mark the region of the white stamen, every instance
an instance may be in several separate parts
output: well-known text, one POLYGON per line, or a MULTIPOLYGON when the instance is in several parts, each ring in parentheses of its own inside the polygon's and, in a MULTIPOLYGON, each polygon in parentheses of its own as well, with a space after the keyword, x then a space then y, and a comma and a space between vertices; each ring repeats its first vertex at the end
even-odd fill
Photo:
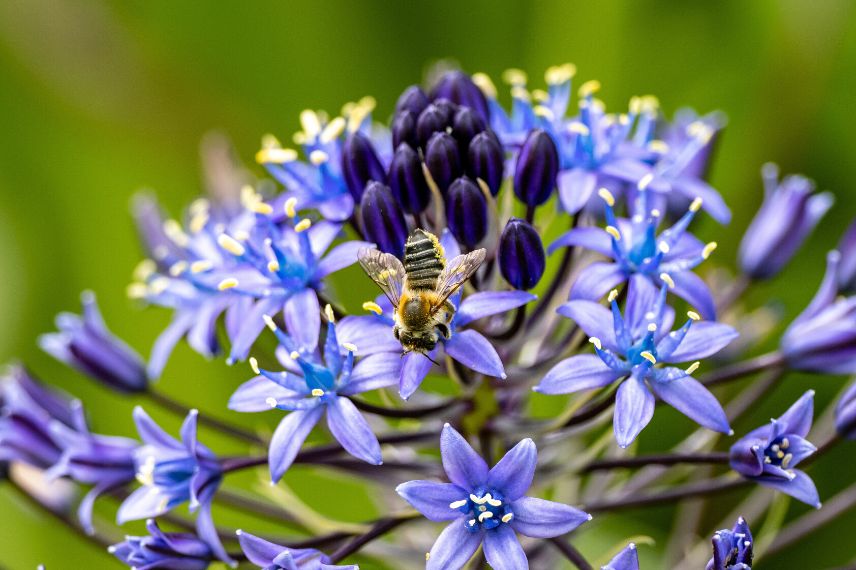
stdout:
POLYGON ((691 310, 687 312, 687 316, 693 321, 697 321, 701 320, 701 318, 699 314, 694 311, 691 310))
POLYGON ((280 267, 279 262, 275 260, 272 260, 268 262, 267 266, 268 270, 272 273, 275 273, 279 271, 280 267))
POLYGON ((263 148, 256 153, 255 158, 257 163, 262 164, 268 163, 275 164, 283 164, 295 161, 298 157, 297 153, 294 149, 284 148, 263 148))
POLYGON ((453 502, 449 505, 450 509, 458 509, 464 506, 468 503, 468 499, 463 499, 453 502))
POLYGON ((650 184, 654 180, 654 176, 651 172, 640 179, 637 186, 639 190, 645 190, 650 184))
POLYGON ((270 315, 264 314, 262 317, 266 325, 271 331, 275 331, 277 330, 277 326, 270 315))
POLYGON ((614 206, 615 202, 615 198, 609 190, 605 188, 600 188, 598 191, 598 196, 606 202, 610 207, 614 206))
POLYGON ((592 95, 596 92, 600 90, 602 84, 597 80, 593 80, 585 81, 580 87, 578 91, 579 97, 584 98, 592 95))
POLYGON ((325 315, 329 323, 335 323, 335 319, 333 310, 330 304, 326 304, 325 307, 325 315))
POLYGON ((188 262, 181 260, 175 263, 169 268, 169 272, 171 276, 175 277, 179 276, 186 271, 188 267, 188 262))
POLYGON ((602 344, 600 340, 596 337, 590 337, 589 342, 595 346, 598 350, 602 350, 602 344))
POLYGON ((345 343, 342 343, 342 347, 346 349, 348 351, 354 353, 357 351, 357 347, 355 344, 347 342, 343 342, 345 343))
POLYGON ((696 197, 692 202, 690 206, 689 207, 689 211, 694 212, 698 212, 702 206, 703 202, 702 198, 698 197, 696 197))
POLYGON ((658 243, 658 249, 664 254, 668 254, 670 250, 670 245, 666 242, 662 241, 658 243))
POLYGON ((292 351, 289 355, 289 357, 293 360, 297 360, 300 358, 300 354, 296 351, 292 351))
POLYGON ((254 357, 250 357, 249 360, 249 364, 252 370, 256 375, 260 375, 260 370, 259 368, 257 359, 254 357))
POLYGON ((376 313, 377 315, 381 315, 383 311, 378 304, 374 302, 369 301, 362 303, 362 307, 364 310, 376 313))
POLYGON ((611 226, 606 226, 605 231, 616 240, 619 241, 621 240, 621 235, 619 231, 616 227, 609 225, 611 226))
POLYGON ((488 511, 481 513, 478 518, 480 522, 485 522, 483 521, 487 519, 493 517, 493 513, 489 511, 488 511))
POLYGON ((697 361, 693 363, 686 369, 686 373, 689 375, 693 374, 699 367, 701 362, 697 361))
POLYGON ((656 323, 649 323, 647 326, 647 330, 650 332, 656 332, 658 327, 656 323))
POLYGON ((324 391, 320 389, 316 388, 311 391, 311 395, 315 397, 320 397, 324 395, 324 391))
POLYGON ((618 296, 618 292, 615 288, 609 293, 608 298, 608 300, 610 303, 614 301, 617 297, 618 296))
POLYGON ((191 263, 190 268, 191 272, 195 274, 203 272, 208 270, 213 267, 213 263, 208 260, 198 260, 191 263))
POLYGON ((266 203, 262 201, 257 201, 259 202, 254 203, 250 209, 254 212, 259 214, 266 215, 271 215, 273 212, 273 207, 266 203))
POLYGON ((297 198, 293 197, 287 199, 284 206, 284 210, 286 214, 290 219, 296 216, 296 212, 297 198))
POLYGON ((487 500, 488 504, 494 507, 498 507, 502 505, 502 501, 497 499, 495 499, 491 498, 487 500))
POLYGON ((783 457, 781 465, 783 469, 787 469, 789 464, 793 458, 793 454, 789 453, 788 453, 783 457))
POLYGON ((660 279, 671 289, 675 288, 675 283, 674 281, 669 274, 664 272, 660 274, 660 279))
POLYGON ((309 158, 311 163, 316 166, 328 162, 329 156, 325 151, 315 149, 311 152, 309 158))
POLYGON ((275 408, 277 405, 277 401, 276 399, 272 397, 268 397, 265 401, 271 408, 275 408))
POLYGON ((717 247, 717 242, 710 242, 703 248, 702 255, 703 259, 708 259, 712 253, 717 247))

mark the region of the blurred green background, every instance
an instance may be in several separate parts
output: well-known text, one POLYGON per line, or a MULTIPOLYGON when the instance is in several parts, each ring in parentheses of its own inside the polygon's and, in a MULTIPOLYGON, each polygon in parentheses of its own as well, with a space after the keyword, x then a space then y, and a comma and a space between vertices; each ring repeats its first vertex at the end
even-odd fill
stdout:
MULTIPOLYGON (((786 317, 792 317, 813 293, 822 272, 824 251, 834 246, 855 209, 856 172, 851 163, 856 143, 856 11, 848 0, 724 2, 471 2, 439 0, 430 3, 344 2, 181 3, 161 1, 6 0, 0 3, 0 192, 0 361, 23 360, 42 376, 85 399, 98 431, 132 434, 130 400, 113 396, 50 361, 35 347, 34 337, 51 329, 55 312, 77 308, 79 291, 93 288, 112 328, 145 354, 169 317, 163 310, 139 311, 123 292, 140 254, 128 212, 129 197, 140 188, 153 188, 173 215, 201 189, 198 152, 201 136, 214 128, 228 134, 249 165, 263 133, 272 132, 288 141, 303 107, 337 111, 343 103, 370 93, 378 99, 378 119, 388 116, 401 89, 422 79, 426 66, 441 58, 455 59, 467 71, 485 71, 497 80, 505 67, 522 67, 538 85, 546 66, 571 61, 578 66, 577 82, 599 78, 607 108, 622 108, 633 94, 657 94, 667 114, 684 105, 705 112, 721 108, 730 118, 711 176, 736 213, 731 227, 701 226, 705 238, 719 240, 718 262, 731 264, 740 234, 760 200, 759 166, 772 159, 786 172, 804 172, 839 199, 797 261, 781 277, 755 294, 758 301, 781 296, 786 317)), ((115 562, 0 489, 0 564, 26 570, 44 562, 48 569, 115 567, 115 562)), ((161 388, 204 409, 218 410, 248 371, 207 363, 182 345, 167 369, 161 388)), ((758 568, 822 568, 851 559, 854 547, 839 540, 856 529, 856 517, 850 516, 816 533, 812 548, 792 549, 758 568)), ((296 480, 292 484, 319 510, 351 521, 365 520, 372 507, 363 499, 350 500, 351 488, 296 480)), ((842 379, 788 379, 744 429, 779 413, 810 385, 818 388, 818 402, 827 403, 842 386, 842 379)), ((856 464, 840 449, 812 471, 824 498, 856 479, 856 464)), ((621 533, 662 535, 669 530, 670 512, 663 509, 622 518, 621 533)), ((166 427, 176 429, 177 421, 163 416, 166 427)))

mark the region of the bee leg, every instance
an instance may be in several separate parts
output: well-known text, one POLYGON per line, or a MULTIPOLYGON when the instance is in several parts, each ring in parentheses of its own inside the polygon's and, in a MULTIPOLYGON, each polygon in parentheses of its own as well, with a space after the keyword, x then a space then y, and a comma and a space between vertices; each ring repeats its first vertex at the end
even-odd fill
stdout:
POLYGON ((396 340, 400 340, 399 328, 396 324, 393 328, 393 333, 394 337, 396 340))

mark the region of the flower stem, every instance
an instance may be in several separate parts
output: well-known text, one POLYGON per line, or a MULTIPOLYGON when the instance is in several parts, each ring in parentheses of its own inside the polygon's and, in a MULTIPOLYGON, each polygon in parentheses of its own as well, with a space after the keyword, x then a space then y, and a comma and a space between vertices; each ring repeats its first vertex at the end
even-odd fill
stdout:
POLYGON ((593 567, 573 545, 567 542, 561 537, 554 537, 547 540, 555 547, 579 570, 593 570, 593 567))
MULTIPOLYGON (((266 442, 256 434, 233 424, 212 417, 207 414, 199 414, 198 419, 199 423, 224 434, 257 445, 266 445, 266 442)), ((144 394, 154 403, 171 412, 182 417, 186 416, 190 411, 189 407, 175 400, 171 397, 151 387, 144 394)))
POLYGON ((710 386, 717 385, 743 377, 768 368, 776 368, 784 366, 784 356, 776 350, 753 358, 722 367, 704 376, 701 380, 702 384, 706 386, 710 386))
POLYGON ((703 496, 733 490, 751 484, 747 479, 724 478, 688 484, 659 493, 625 498, 601 500, 586 505, 582 508, 589 512, 599 512, 641 507, 653 506, 691 497, 703 496))
POLYGON ((596 460, 583 467, 582 472, 586 473, 594 471, 621 468, 645 467, 651 465, 672 465, 685 463, 692 464, 712 464, 728 462, 728 454, 724 452, 703 453, 648 455, 615 459, 596 460))
POLYGON ((366 533, 356 536, 333 553, 330 557, 332 564, 336 564, 348 556, 358 551, 365 545, 391 531, 402 524, 420 517, 421 515, 415 513, 397 517, 391 517, 378 520, 366 533))

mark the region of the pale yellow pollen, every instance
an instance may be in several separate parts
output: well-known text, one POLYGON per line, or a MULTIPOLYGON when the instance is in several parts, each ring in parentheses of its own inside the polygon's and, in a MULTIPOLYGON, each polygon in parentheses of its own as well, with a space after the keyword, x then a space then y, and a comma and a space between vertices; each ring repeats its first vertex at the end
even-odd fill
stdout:
POLYGON ((571 63, 566 63, 559 66, 553 66, 548 68, 545 73, 545 82, 549 85, 556 85, 564 83, 571 80, 576 73, 576 66, 571 63))
POLYGON ((270 163, 273 164, 283 164, 295 161, 299 157, 296 150, 288 148, 262 148, 256 153, 255 158, 257 163, 262 164, 270 163))
POLYGON ((346 127, 346 120, 342 117, 336 117, 325 126, 320 137, 320 142, 323 144, 328 144, 341 136, 346 127))
POLYGON ((602 350, 602 344, 599 338, 595 337, 590 337, 589 342, 595 346, 598 350, 602 350))
POLYGON ((531 95, 534 100, 540 103, 546 102, 549 98, 549 94, 545 91, 541 89, 536 89, 532 91, 531 95))
POLYGON ((197 213, 192 216, 188 225, 191 233, 196 234, 203 230, 209 219, 209 215, 206 211, 202 211, 197 213))
POLYGON ((492 99, 497 99, 497 90, 495 85, 488 75, 480 72, 473 74, 472 79, 475 85, 488 97, 492 99))
POLYGON ((713 130, 707 125, 700 121, 696 121, 688 125, 686 133, 691 136, 699 139, 703 142, 707 142, 713 135, 713 130))
POLYGON ((687 312, 687 316, 693 321, 697 321, 701 320, 701 319, 700 315, 696 312, 691 310, 687 312))
POLYGON ((315 397, 320 397, 324 395, 324 391, 320 389, 316 388, 311 391, 311 395, 315 397))
POLYGON ((478 518, 480 523, 487 519, 493 517, 493 513, 489 511, 487 511, 480 513, 478 518))
POLYGON ((246 251, 243 245, 235 239, 226 234, 220 234, 217 239, 217 241, 221 248, 236 256, 240 256, 244 255, 246 251))
POLYGON ((482 505, 488 501, 491 497, 492 496, 488 493, 483 497, 480 498, 473 494, 470 494, 470 499, 475 503, 479 505, 482 505))
POLYGON ((608 189, 604 188, 600 188, 598 191, 598 195, 608 206, 613 207, 615 204, 615 199, 612 193, 608 189))
POLYGON ((273 214, 273 207, 269 204, 262 201, 259 201, 250 208, 253 212, 264 215, 269 215, 273 214))
POLYGON ((661 140, 657 139, 649 142, 648 145, 649 150, 657 153, 664 154, 668 153, 669 149, 669 145, 661 140))
POLYGON ((236 287, 239 285, 238 279, 231 277, 222 280, 218 285, 218 290, 222 291, 236 287))
POLYGON ((427 562, 430 558, 430 552, 426 552, 425 555, 425 559, 427 562))
POLYGON ((656 96, 650 95, 645 95, 640 98, 642 111, 650 113, 656 113, 660 106, 659 100, 656 96))
POLYGON ((280 267, 279 262, 275 260, 272 260, 267 263, 267 267, 270 272, 274 273, 278 271, 279 271, 280 267))
POLYGON ((619 231, 616 227, 609 225, 611 226, 606 226, 605 231, 616 240, 621 240, 621 235, 619 231))
POLYGON ((210 207, 210 202, 205 198, 196 198, 190 205, 188 209, 191 214, 198 214, 203 212, 207 212, 210 207))
POLYGON ((628 105, 630 113, 634 115, 639 114, 642 108, 642 102, 641 98, 637 96, 633 96, 630 100, 628 105))
POLYGON ((542 105, 538 105, 533 108, 533 111, 536 116, 544 118, 551 121, 554 119, 554 115, 552 111, 548 108, 542 105))
POLYGON ((708 259, 712 252, 716 249, 718 244, 715 242, 710 242, 703 248, 702 255, 703 259, 708 259))
POLYGON ((612 289, 614 290, 611 290, 608 296, 608 301, 610 302, 614 301, 617 297, 618 296, 618 292, 616 289, 612 289))
POLYGON ((297 197, 291 197, 286 200, 284 206, 284 210, 286 215, 290 218, 296 217, 296 213, 297 197))
POLYGON ((529 102, 531 99, 530 95, 526 88, 522 86, 514 86, 511 90, 511 94, 513 98, 527 102, 529 102))
POLYGON ((300 113, 299 118, 302 130, 310 139, 314 139, 321 131, 321 126, 318 115, 314 110, 306 109, 300 113))
POLYGON ((168 288, 170 284, 170 280, 164 277, 159 277, 149 282, 149 287, 151 292, 156 295, 162 293, 168 288))
POLYGON ((375 98, 371 95, 367 95, 358 100, 358 105, 359 105, 365 108, 370 112, 376 108, 377 103, 375 98))
POLYGON ((783 438, 781 445, 780 444, 781 449, 788 449, 789 447, 789 442, 788 438, 783 438))
POLYGON ((502 80, 509 85, 525 85, 528 80, 528 76, 523 70, 515 68, 508 68, 502 74, 502 80))
POLYGON ((169 272, 171 276, 175 277, 179 276, 186 271, 188 267, 188 263, 184 260, 180 260, 175 263, 169 268, 169 272))
POLYGON ((661 211, 658 209, 655 208, 651 210, 651 216, 655 218, 659 218, 661 215, 661 211))
POLYGON ((686 373, 689 375, 693 374, 699 367, 701 362, 697 361, 695 362, 694 362, 686 369, 686 373))
POLYGON ((463 499, 450 503, 449 507, 452 509, 458 509, 464 506, 468 503, 468 499, 463 499))
POLYGON ((513 513, 510 513, 510 512, 502 516, 501 521, 504 523, 509 523, 513 518, 513 513))
POLYGON ((249 240, 249 236, 250 237, 248 232, 244 230, 238 230, 234 232, 234 238, 239 241, 243 242, 249 240))
POLYGON ((316 149, 311 152, 309 156, 310 162, 314 165, 318 166, 329 161, 329 155, 325 151, 316 149))
POLYGON ((656 365, 656 359, 652 353, 648 351, 641 351, 640 355, 651 363, 656 365))
POLYGON ((627 114, 622 113, 618 115, 618 122, 623 126, 625 126, 629 124, 629 118, 627 114))
POLYGON ((657 324, 655 323, 649 323, 647 326, 647 330, 650 332, 656 332, 657 330, 657 324))
POLYGON ((195 274, 203 272, 208 270, 213 267, 213 263, 208 260, 198 260, 191 263, 190 268, 191 272, 195 274))
POLYGON ((793 458, 793 454, 789 453, 785 454, 782 460, 781 465, 783 469, 787 469, 789 465, 793 458))
POLYGON ((780 449, 777 453, 776 451, 776 457, 780 459, 783 459, 785 455, 786 454, 782 451, 780 449))
POLYGON ((675 283, 671 276, 667 273, 666 274, 665 272, 660 274, 660 278, 668 287, 672 289, 675 287, 675 283))
POLYGON ((650 184, 654 180, 654 176, 651 172, 642 177, 639 181, 637 186, 639 190, 645 190, 650 184))
POLYGON ((584 98, 588 97, 599 91, 601 87, 601 83, 597 80, 589 80, 582 84, 579 89, 578 92, 579 97, 584 98))
POLYGON ((272 397, 268 397, 265 401, 271 408, 275 408, 277 405, 277 401, 276 399, 272 397))
POLYGON ((670 249, 669 243, 665 242, 659 242, 657 248, 658 246, 659 252, 660 251, 665 254, 669 253, 670 249))
POLYGON ((264 148, 281 148, 281 144, 277 137, 271 133, 267 133, 262 136, 261 141, 261 146, 264 150, 264 148))
POLYGON ((335 322, 335 319, 333 310, 331 305, 330 304, 326 304, 324 309, 326 318, 327 318, 328 322, 333 323, 335 322))
POLYGON ((371 112, 373 109, 366 106, 361 103, 357 103, 351 110, 348 116, 347 126, 348 132, 354 132, 360 129, 361 125, 371 112))
POLYGON ((264 321, 266 326, 272 331, 276 331, 277 327, 275 323, 270 315, 265 314, 262 317, 264 321))
POLYGON ((342 343, 342 347, 346 349, 348 351, 354 353, 357 351, 357 347, 355 344, 347 342, 343 342, 345 343, 342 343))
POLYGON ((141 281, 145 281, 157 271, 157 265, 152 259, 143 259, 138 263, 133 272, 134 279, 141 281))
POLYGON ((702 206, 703 202, 702 198, 698 197, 696 197, 692 202, 689 207, 690 212, 698 212, 702 206))
POLYGON ((251 369, 256 375, 260 375, 260 371, 257 359, 254 357, 250 357, 249 360, 249 364, 251 369))
POLYGON ((576 133, 583 136, 586 136, 590 134, 590 129, 584 124, 580 122, 571 122, 567 127, 568 131, 572 133, 576 133))
POLYGON ((145 284, 141 283, 130 283, 126 288, 126 295, 131 299, 140 299, 145 298, 148 290, 145 284))
POLYGON ((300 356, 298 352, 296 351, 292 351, 289 356, 292 360, 298 360, 300 356))
POLYGON ((301 131, 297 131, 292 136, 292 141, 295 145, 302 146, 307 144, 308 140, 306 134, 301 131))
POLYGON ((487 502, 490 505, 494 507, 498 507, 502 505, 502 501, 497 499, 491 498, 489 498, 487 502))
POLYGON ((177 221, 172 219, 169 219, 164 222, 163 229, 167 237, 180 247, 186 247, 189 242, 189 238, 177 221))
POLYGON ((371 301, 367 301, 362 304, 363 311, 364 310, 376 313, 377 315, 381 315, 383 311, 381 307, 376 303, 371 301))
POLYGON ((304 232, 310 228, 312 224, 311 220, 307 218, 304 218, 297 223, 294 227, 294 230, 298 233, 304 232))

